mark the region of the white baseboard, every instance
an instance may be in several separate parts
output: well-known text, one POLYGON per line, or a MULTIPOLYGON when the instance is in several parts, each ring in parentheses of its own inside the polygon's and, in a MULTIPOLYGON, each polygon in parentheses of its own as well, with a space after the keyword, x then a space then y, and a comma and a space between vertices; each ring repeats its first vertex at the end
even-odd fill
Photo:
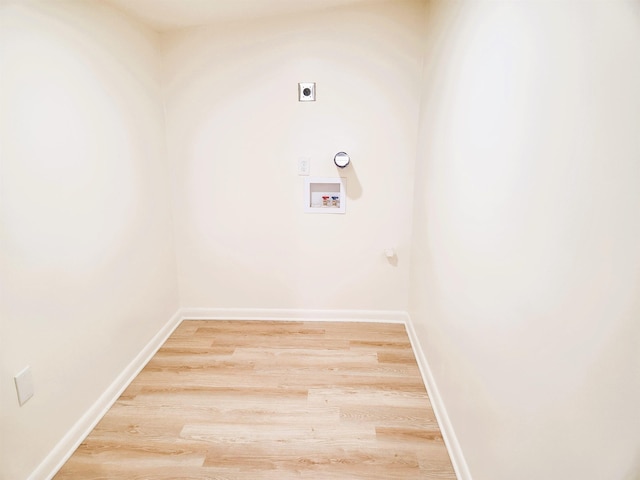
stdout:
POLYGON ((59 442, 27 479, 30 480, 51 479, 64 464, 127 387, 158 350, 179 324, 181 320, 180 309, 171 318, 121 373, 91 407, 76 423, 59 442))
POLYGON ((362 322, 406 323, 408 315, 405 311, 383 310, 327 310, 291 309, 224 308, 182 308, 181 313, 181 319, 232 320, 272 320, 295 321, 339 321, 362 322))
POLYGON ((407 318, 406 327, 414 352, 419 367, 437 420, 451 459, 458 480, 472 480, 470 472, 459 443, 448 415, 443 401, 441 397, 425 355, 423 351, 409 315, 407 313, 407 318))

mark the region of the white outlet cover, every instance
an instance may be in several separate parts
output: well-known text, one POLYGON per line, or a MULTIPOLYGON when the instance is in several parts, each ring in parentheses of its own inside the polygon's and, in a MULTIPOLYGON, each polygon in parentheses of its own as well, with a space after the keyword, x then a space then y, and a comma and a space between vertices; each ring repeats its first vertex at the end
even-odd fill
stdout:
POLYGON ((316 101, 315 87, 317 85, 313 82, 303 82, 298 84, 299 101, 303 102, 316 101))
POLYGON ((24 405, 34 394, 34 387, 32 374, 29 366, 28 366, 17 374, 14 378, 18 399, 20 406, 24 405))
POLYGON ((310 165, 311 159, 309 158, 299 158, 298 161, 298 175, 305 176, 311 175, 310 174, 310 165))

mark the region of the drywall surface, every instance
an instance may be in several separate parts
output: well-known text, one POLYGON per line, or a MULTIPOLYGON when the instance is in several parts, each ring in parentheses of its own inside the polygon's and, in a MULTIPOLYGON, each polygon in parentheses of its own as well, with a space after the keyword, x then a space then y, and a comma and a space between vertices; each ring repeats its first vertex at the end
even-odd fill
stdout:
POLYGON ((421 61, 423 2, 391 2, 378 5, 335 9, 311 15, 297 14, 183 30, 162 36, 164 63, 168 150, 175 181, 177 239, 180 289, 182 306, 254 308, 407 309, 412 188, 419 103, 417 99, 421 61), (298 158, 311 158, 311 176, 342 176, 347 178, 346 215, 304 214, 303 209, 303 178, 297 174, 298 158), (297 82, 317 82, 317 102, 298 103, 297 82), (333 155, 342 150, 351 155, 352 165, 340 171, 333 163, 333 155), (397 258, 389 262, 382 252, 387 248, 397 248, 397 258))
POLYGON ((432 1, 429 7, 415 194, 410 311, 474 480, 546 479, 629 480, 640 477, 640 203, 640 10, 639 2, 432 1))
POLYGON ((0 478, 25 479, 158 331, 179 307, 165 155, 157 37, 99 2, 2 2, 0 34, 2 83, 0 87, 1 183, 1 272, 2 278, 0 408, 0 478), (12 377, 29 364, 35 384, 35 397, 19 408, 12 377))

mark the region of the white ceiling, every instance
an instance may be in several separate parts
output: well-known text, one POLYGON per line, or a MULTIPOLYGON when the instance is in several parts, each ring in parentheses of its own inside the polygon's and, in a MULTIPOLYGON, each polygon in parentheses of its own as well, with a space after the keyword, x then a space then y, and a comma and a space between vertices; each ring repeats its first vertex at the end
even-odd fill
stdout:
POLYGON ((124 11, 148 25, 155 30, 164 32, 180 28, 198 26, 225 21, 231 21, 251 17, 257 17, 318 10, 355 4, 378 3, 382 0, 105 0, 110 4, 124 11))

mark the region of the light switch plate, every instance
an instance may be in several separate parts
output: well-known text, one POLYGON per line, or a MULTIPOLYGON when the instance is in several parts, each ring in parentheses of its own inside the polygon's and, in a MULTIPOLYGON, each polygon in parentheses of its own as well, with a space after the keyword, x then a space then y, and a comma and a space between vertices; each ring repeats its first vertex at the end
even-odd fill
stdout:
POLYGON ((17 374, 14 378, 18 399, 20 406, 24 405, 34 394, 34 387, 32 374, 29 366, 28 366, 17 374))

